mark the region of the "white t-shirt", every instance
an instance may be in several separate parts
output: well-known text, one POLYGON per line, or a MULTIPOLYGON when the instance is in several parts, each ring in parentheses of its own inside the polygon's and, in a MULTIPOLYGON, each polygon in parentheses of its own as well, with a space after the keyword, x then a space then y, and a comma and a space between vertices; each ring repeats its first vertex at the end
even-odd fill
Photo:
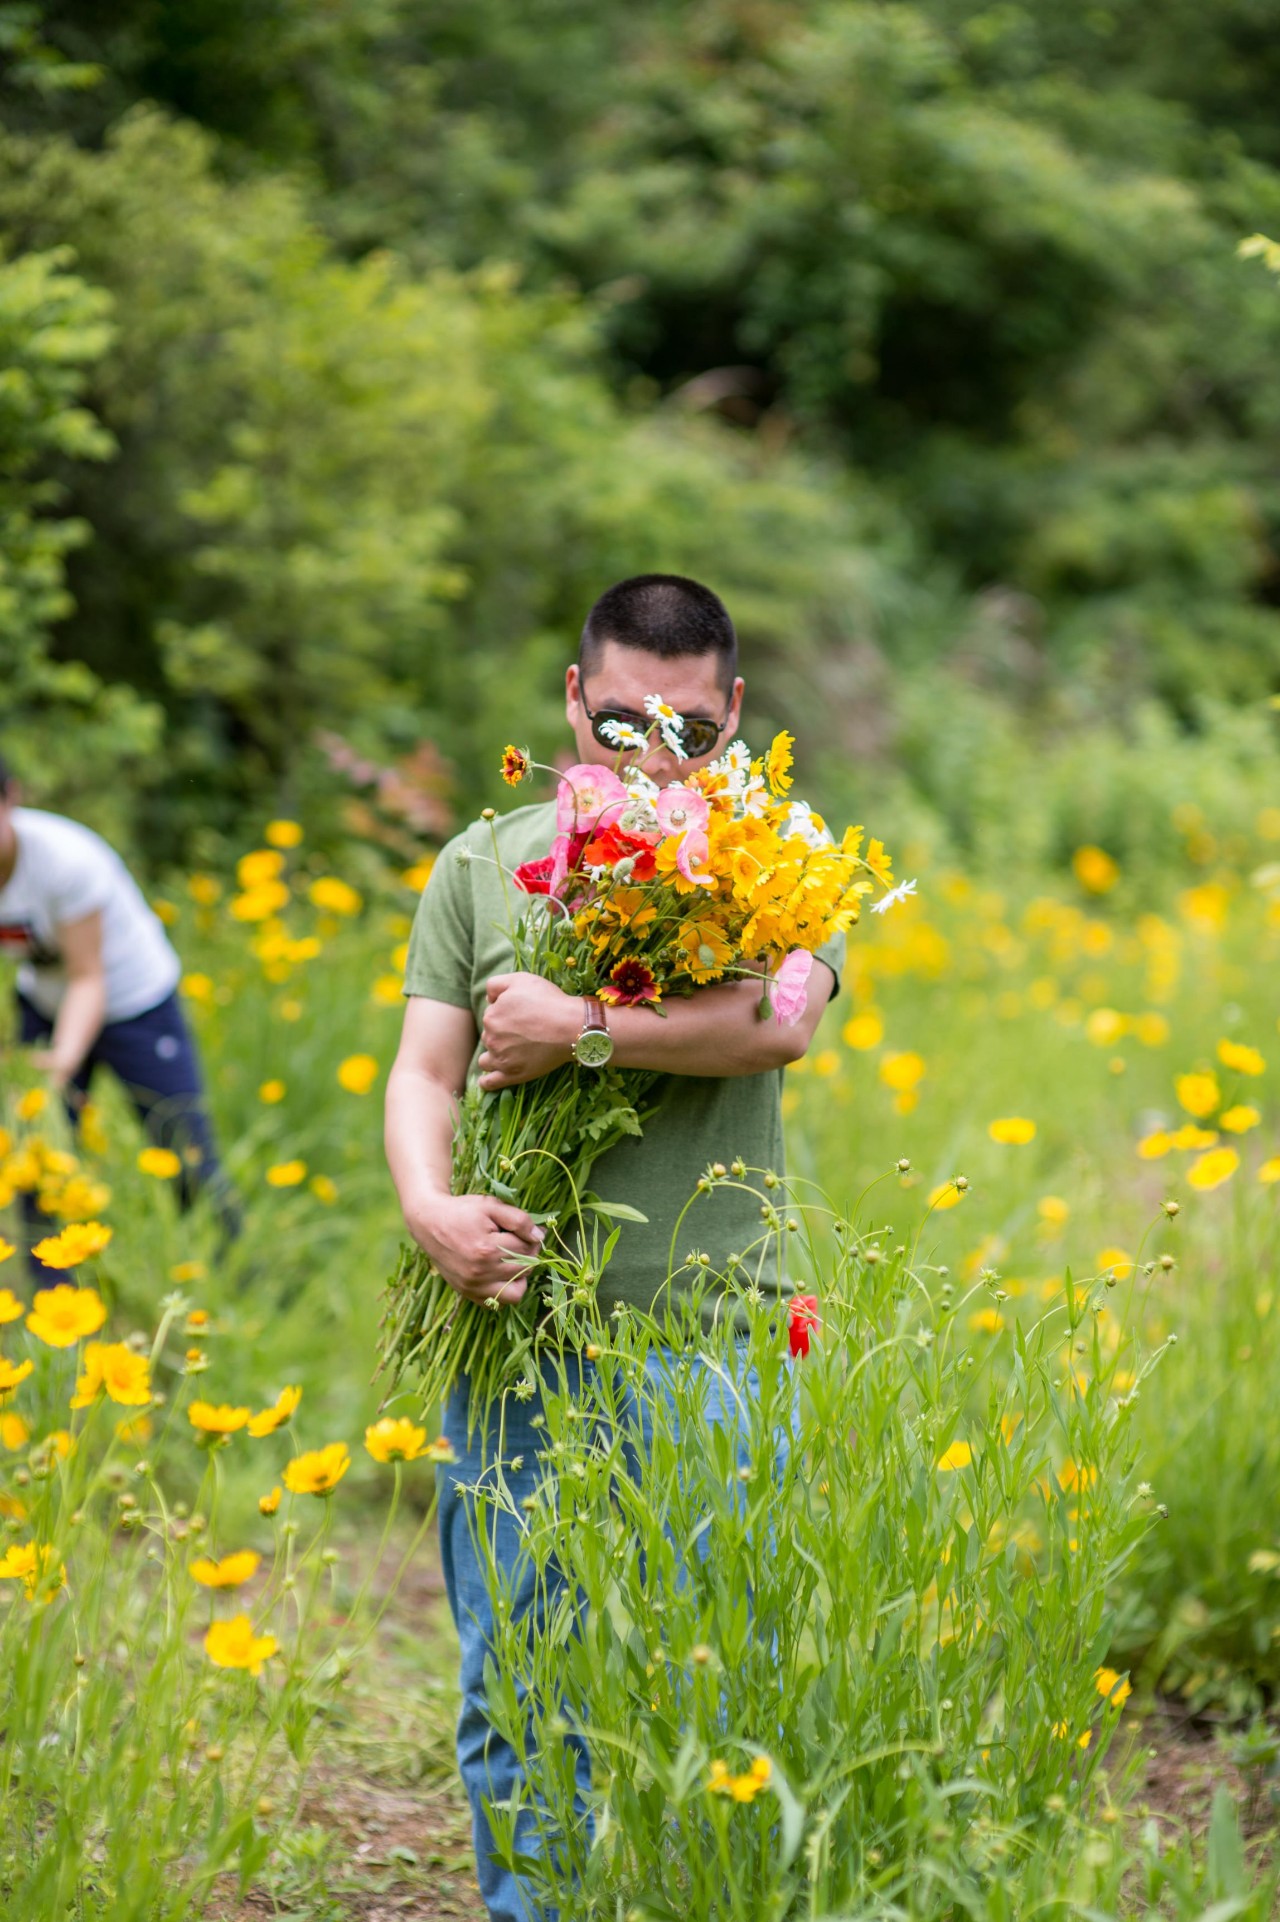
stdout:
POLYGON ((107 1022, 129 1019, 162 1003, 178 985, 181 964, 163 929, 122 860, 100 836, 76 822, 47 812, 19 807, 11 813, 17 844, 15 872, 0 889, 0 955, 21 961, 17 983, 22 994, 50 1020, 55 1017, 67 984, 58 945, 58 928, 101 910, 107 1022))

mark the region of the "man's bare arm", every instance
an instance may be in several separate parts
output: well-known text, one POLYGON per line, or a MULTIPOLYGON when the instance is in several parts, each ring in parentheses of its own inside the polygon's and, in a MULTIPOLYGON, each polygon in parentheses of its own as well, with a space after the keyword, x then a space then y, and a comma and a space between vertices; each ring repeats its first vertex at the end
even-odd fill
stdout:
POLYGON ((57 1012, 49 1048, 34 1052, 34 1062, 48 1074, 55 1087, 62 1089, 75 1076, 100 1034, 105 1017, 107 1001, 105 973, 102 955, 102 911, 95 911, 81 919, 59 926, 56 934, 68 982, 57 1012))
POLYGON ((452 1136, 477 1032, 470 1011, 422 997, 409 998, 399 1050, 387 1082, 385 1133, 387 1157, 408 1230, 458 1292, 476 1301, 495 1295, 508 1302, 519 1300, 527 1288, 521 1269, 538 1258, 544 1233, 526 1212, 494 1197, 452 1194, 452 1136))
MULTIPOLYGON (((610 1008, 607 1021, 614 1039, 613 1063, 623 1067, 652 1069, 697 1077, 726 1077, 764 1072, 798 1060, 808 1050, 836 979, 825 963, 815 960, 805 1009, 796 1023, 786 1027, 773 1015, 762 1021, 758 1013, 762 990, 755 980, 739 980, 699 988, 687 999, 672 997, 664 1002, 662 1016, 644 1008, 610 1008)), ((583 1000, 532 974, 505 974, 491 978, 479 1067, 481 1087, 495 1089, 533 1079, 571 1059, 571 1046, 582 1025, 583 1000)))

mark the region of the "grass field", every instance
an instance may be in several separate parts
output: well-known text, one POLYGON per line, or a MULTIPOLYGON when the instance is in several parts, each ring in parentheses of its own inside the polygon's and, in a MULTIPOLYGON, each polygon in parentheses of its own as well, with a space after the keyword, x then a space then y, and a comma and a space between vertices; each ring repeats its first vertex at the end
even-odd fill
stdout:
MULTIPOLYGON (((1015 1914, 1032 1896, 1050 1913, 1269 1914, 1274 1741, 1264 1715, 1280 1670, 1280 1425, 1276 1425, 1277 963, 1280 958, 1280 812, 1263 810, 1252 836, 1222 847, 1192 813, 1179 822, 1182 863, 1140 894, 1100 850, 1078 849, 1070 873, 992 883, 924 867, 918 897, 856 931, 844 991, 787 1090, 796 1277, 831 1305, 813 1395, 874 1321, 880 1273, 909 1275, 939 1370, 883 1431, 896 1459, 946 1430, 922 1510, 939 1612, 962 1538, 983 1549, 969 1643, 935 1621, 921 1675, 954 1665, 975 1706, 967 1753, 981 1775, 1003 1683, 980 1645, 1002 1594, 1037 1593, 1049 1626, 1096 1607, 1089 1659, 1069 1685, 1096 1735, 1058 1788, 1047 1786, 1048 1721, 1026 1731, 978 1872, 972 1826, 918 1841, 977 1875, 987 1906, 911 1906, 866 1884, 849 1914, 1015 1914), (1024 1436, 1017 1485, 984 1481, 1015 1389, 1024 1436), (1034 1782, 1043 1809, 1065 1796, 1056 1865, 1036 1857, 1024 1804, 1034 1782)), ((401 1232, 381 1150, 380 1090, 398 1034, 399 968, 424 864, 403 877, 366 857, 355 888, 301 845, 251 850, 236 876, 175 876, 164 895, 228 1166, 247 1211, 240 1242, 220 1251, 213 1221, 176 1212, 171 1169, 149 1158, 116 1089, 100 1087, 78 1142, 13 1055, 3 1085, 0 1234, 21 1245, 20 1191, 38 1191, 52 1232, 93 1219, 112 1229, 109 1245, 75 1271, 110 1310, 99 1338, 149 1361, 153 1406, 67 1405, 85 1350, 27 1333, 21 1253, 0 1269, 15 1297, 0 1352, 16 1373, 0 1408, 0 1557, 2 1769, 0 1916, 100 1916, 478 1914, 450 1754, 452 1643, 431 1546, 432 1463, 375 1461, 361 1440, 382 1409, 373 1369, 380 1289, 401 1232), (297 1412, 260 1435, 193 1426, 191 1404, 278 1413, 296 1386, 297 1412), (310 1492, 296 1459, 345 1442, 351 1460, 331 1495, 310 1492), (222 1667, 205 1651, 209 1622, 247 1615, 255 1638, 222 1667), (204 1587, 190 1564, 246 1551, 260 1558, 241 1586, 204 1587), (261 1513, 291 1459, 298 1488, 261 1513)), ((657 1742, 646 1701, 600 1697, 635 1744, 657 1742)), ((767 1854, 772 1816, 703 1805, 693 1783, 695 1820, 748 1821, 767 1854)), ((768 1913, 821 1914, 780 1875, 768 1913)), ((834 1814, 809 1763, 805 1834, 834 1814)), ((862 1528, 870 1483, 853 1474, 839 1497, 862 1528)))

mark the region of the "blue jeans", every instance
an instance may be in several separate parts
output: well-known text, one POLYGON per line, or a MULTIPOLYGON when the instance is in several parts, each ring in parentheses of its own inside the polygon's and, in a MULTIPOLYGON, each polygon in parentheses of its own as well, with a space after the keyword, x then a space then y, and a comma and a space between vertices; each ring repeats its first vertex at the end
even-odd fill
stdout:
MULTIPOLYGON (((184 1166, 177 1182, 180 1205, 186 1210, 202 1190, 208 1193, 227 1235, 239 1232, 239 1211, 221 1165, 206 1106, 199 1062, 176 990, 158 1005, 134 1017, 105 1024, 67 1090, 68 1113, 75 1122, 97 1067, 106 1066, 122 1082, 151 1141, 178 1153, 184 1166)), ((19 1039, 23 1045, 42 1045, 52 1034, 53 1023, 19 993, 17 1000, 19 1039)), ((33 1240, 51 1231, 51 1225, 26 1195, 23 1208, 33 1240)), ((31 1270, 39 1279, 54 1273, 31 1256, 31 1270)))
MULTIPOLYGON (((521 1522, 504 1508, 490 1503, 478 1523, 468 1488, 481 1480, 496 1458, 496 1437, 479 1426, 469 1438, 465 1384, 456 1391, 444 1410, 444 1432, 458 1461, 441 1469, 439 1525, 443 1569, 448 1599, 459 1637, 461 1704, 457 1733, 457 1760, 472 1810, 477 1879, 492 1922, 554 1922, 549 1912, 538 1913, 519 1878, 493 1858, 493 1838, 483 1801, 506 1799, 520 1779, 520 1762, 510 1745, 489 1725, 483 1669, 492 1651, 493 1622, 490 1595, 477 1553, 476 1528, 484 1528, 498 1563, 513 1586, 512 1607, 516 1621, 540 1611, 533 1568, 521 1551, 521 1522)), ((544 1438, 533 1420, 541 1413, 542 1397, 537 1392, 525 1403, 506 1397, 501 1454, 505 1479, 517 1505, 535 1492, 545 1473, 539 1457, 544 1438)), ((748 1461, 743 1403, 757 1391, 754 1369, 739 1373, 736 1396, 717 1373, 708 1377, 706 1419, 744 1431, 737 1465, 748 1461)), ((652 1425, 645 1399, 623 1395, 622 1419, 647 1447, 652 1425)), ((663 1371, 671 1362, 670 1351, 654 1349, 645 1358, 649 1388, 671 1406, 663 1371)), ((584 1743, 572 1737, 576 1750, 575 1773, 583 1806, 590 1786, 590 1760, 584 1743)), ((522 1810, 516 1836, 524 1851, 537 1854, 540 1845, 532 1812, 522 1810)), ((580 1364, 571 1356, 564 1361, 569 1392, 574 1392, 580 1364)), ((554 1361, 543 1364, 545 1382, 555 1384, 554 1361)), ((557 1595, 549 1581, 546 1602, 553 1606, 557 1595)), ((695 1357, 692 1366, 702 1370, 706 1363, 695 1357)))

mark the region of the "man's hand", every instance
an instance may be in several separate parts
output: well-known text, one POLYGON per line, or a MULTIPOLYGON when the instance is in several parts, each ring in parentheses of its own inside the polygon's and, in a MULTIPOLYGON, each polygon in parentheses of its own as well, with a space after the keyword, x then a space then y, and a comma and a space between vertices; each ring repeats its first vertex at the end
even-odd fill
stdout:
POLYGON ((433 1195, 404 1213, 410 1232, 453 1288, 464 1297, 478 1302, 493 1297, 510 1305, 520 1300, 528 1288, 523 1270, 539 1258, 545 1233, 526 1212, 499 1199, 480 1195, 433 1195))
POLYGON ((478 1058, 479 1086, 487 1091, 524 1083, 543 1075, 571 1060, 572 1043, 582 1028, 582 999, 567 994, 547 980, 527 972, 492 975, 487 984, 488 1005, 482 1028, 483 1049, 478 1058))
POLYGON ((29 1051, 27 1058, 36 1071, 44 1075, 54 1093, 62 1093, 74 1072, 74 1067, 63 1060, 51 1049, 34 1049, 29 1051))

